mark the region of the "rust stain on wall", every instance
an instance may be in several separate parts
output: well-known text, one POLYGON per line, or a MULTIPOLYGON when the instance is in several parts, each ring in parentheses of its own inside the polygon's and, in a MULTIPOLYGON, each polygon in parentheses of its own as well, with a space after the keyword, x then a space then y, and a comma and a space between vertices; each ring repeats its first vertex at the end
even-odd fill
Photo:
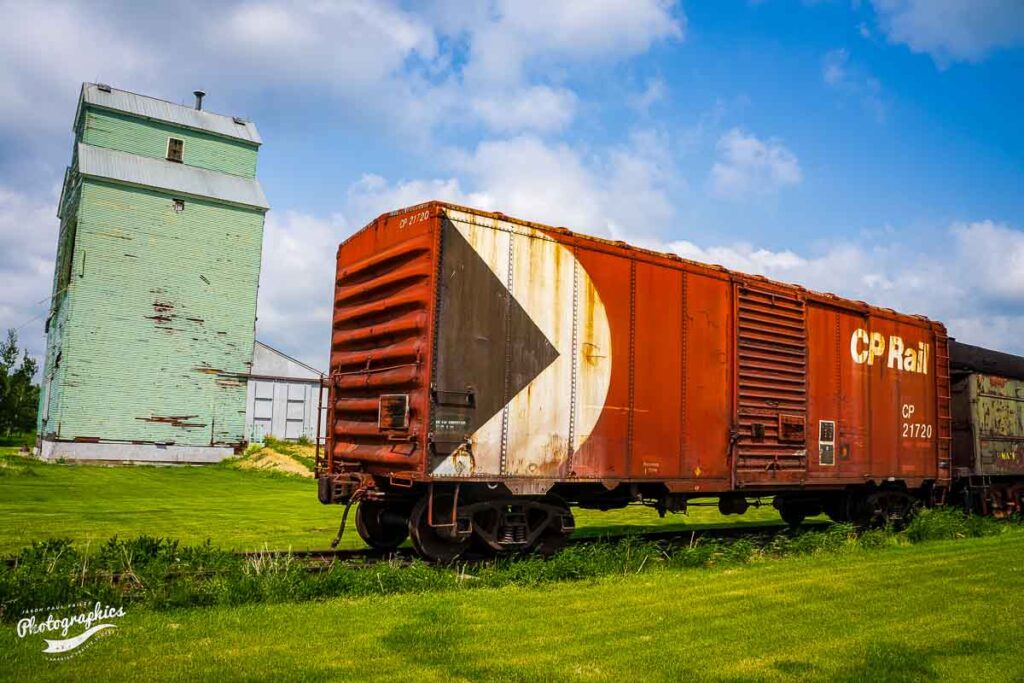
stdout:
POLYGON ((141 421, 153 423, 167 424, 174 427, 185 428, 200 428, 208 426, 204 423, 190 422, 187 421, 199 417, 198 415, 170 416, 160 416, 154 415, 146 417, 137 417, 136 419, 141 421))

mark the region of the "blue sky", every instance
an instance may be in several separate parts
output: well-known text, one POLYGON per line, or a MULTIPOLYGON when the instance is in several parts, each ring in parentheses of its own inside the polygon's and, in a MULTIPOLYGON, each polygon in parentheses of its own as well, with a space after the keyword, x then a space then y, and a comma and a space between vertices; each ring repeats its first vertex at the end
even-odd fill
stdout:
POLYGON ((47 298, 56 240, 55 191, 70 154, 70 128, 80 81, 93 80, 185 103, 196 86, 208 90, 208 109, 251 117, 263 133, 258 175, 273 206, 267 225, 258 322, 259 337, 317 366, 325 365, 333 249, 347 235, 382 211, 437 197, 636 243, 938 318, 965 341, 1024 353, 1024 140, 1020 112, 1024 80, 1024 4, 1016 0, 712 1, 608 0, 568 5, 525 1, 401 3, 360 1, 301 3, 265 2, 180 3, 169 7, 112 2, 30 4, 0 2, 9 27, 0 42, 0 223, 0 328, 15 326, 31 350, 42 350, 39 300, 47 298))

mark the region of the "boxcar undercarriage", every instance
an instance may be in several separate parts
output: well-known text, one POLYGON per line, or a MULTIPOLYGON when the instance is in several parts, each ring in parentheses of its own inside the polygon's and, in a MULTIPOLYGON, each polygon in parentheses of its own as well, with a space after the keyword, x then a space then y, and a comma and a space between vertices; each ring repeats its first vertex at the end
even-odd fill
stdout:
POLYGON ((398 484, 367 476, 320 478, 320 502, 346 505, 346 518, 349 506, 357 504, 355 521, 360 538, 376 550, 393 550, 409 539, 419 555, 435 561, 453 561, 469 551, 478 554, 535 552, 547 556, 563 546, 576 527, 571 507, 606 511, 639 504, 656 509, 661 517, 668 513, 686 513, 690 505, 715 505, 723 515, 742 515, 751 507, 770 503, 789 526, 798 527, 806 518, 825 514, 833 521, 854 523, 863 527, 900 527, 906 523, 920 507, 943 502, 945 491, 934 487, 931 482, 912 490, 899 481, 833 488, 745 492, 701 493, 671 493, 663 483, 621 483, 608 490, 603 484, 558 483, 543 495, 514 495, 503 482, 435 482, 398 484))

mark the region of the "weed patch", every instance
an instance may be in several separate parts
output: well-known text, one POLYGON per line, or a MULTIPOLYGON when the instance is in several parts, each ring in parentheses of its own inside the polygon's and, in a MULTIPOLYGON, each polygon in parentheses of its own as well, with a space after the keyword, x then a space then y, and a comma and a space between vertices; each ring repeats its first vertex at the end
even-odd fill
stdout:
POLYGON ((242 557, 206 544, 183 546, 176 541, 145 536, 129 539, 113 538, 90 552, 65 539, 33 543, 18 555, 12 565, 0 569, 0 619, 9 620, 29 609, 84 600, 96 600, 111 604, 140 604, 153 609, 307 601, 334 597, 465 590, 479 587, 532 586, 677 569, 737 566, 792 556, 864 551, 931 540, 952 540, 1000 533, 1019 525, 966 516, 954 510, 925 510, 905 531, 875 530, 859 534, 851 525, 836 524, 821 530, 791 531, 726 540, 694 536, 689 542, 655 543, 635 536, 571 546, 549 559, 533 556, 522 558, 500 557, 492 561, 441 566, 395 560, 366 566, 336 563, 316 572, 290 555, 258 554, 242 557))

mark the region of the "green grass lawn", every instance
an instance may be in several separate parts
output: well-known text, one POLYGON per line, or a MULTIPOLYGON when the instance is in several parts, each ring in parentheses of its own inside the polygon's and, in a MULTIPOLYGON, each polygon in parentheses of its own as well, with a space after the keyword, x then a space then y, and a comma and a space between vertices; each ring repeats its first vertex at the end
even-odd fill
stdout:
POLYGON ((538 681, 704 680, 917 681, 942 680, 1018 681, 1024 679, 1024 608, 1024 531, 1013 530, 995 537, 789 558, 724 569, 671 570, 582 582, 290 604, 158 612, 131 609, 116 630, 67 662, 46 662, 38 642, 18 641, 11 626, 0 629, 0 672, 11 680, 279 680, 538 681))
MULTIPOLYGON (((343 507, 322 505, 317 501, 315 483, 301 478, 239 470, 223 466, 189 467, 112 467, 45 463, 17 455, 15 448, 0 449, 0 555, 9 555, 35 540, 65 536, 82 543, 99 544, 114 535, 133 537, 141 534, 178 539, 184 543, 198 543, 210 538, 215 546, 241 550, 295 548, 326 548, 336 533, 343 507)), ((613 533, 652 528, 684 528, 723 524, 782 523, 771 506, 751 510, 744 516, 722 517, 714 507, 692 507, 689 515, 670 515, 661 520, 651 508, 635 507, 609 512, 577 510, 578 535, 613 533)), ((362 547, 354 528, 353 514, 341 547, 362 547)))

